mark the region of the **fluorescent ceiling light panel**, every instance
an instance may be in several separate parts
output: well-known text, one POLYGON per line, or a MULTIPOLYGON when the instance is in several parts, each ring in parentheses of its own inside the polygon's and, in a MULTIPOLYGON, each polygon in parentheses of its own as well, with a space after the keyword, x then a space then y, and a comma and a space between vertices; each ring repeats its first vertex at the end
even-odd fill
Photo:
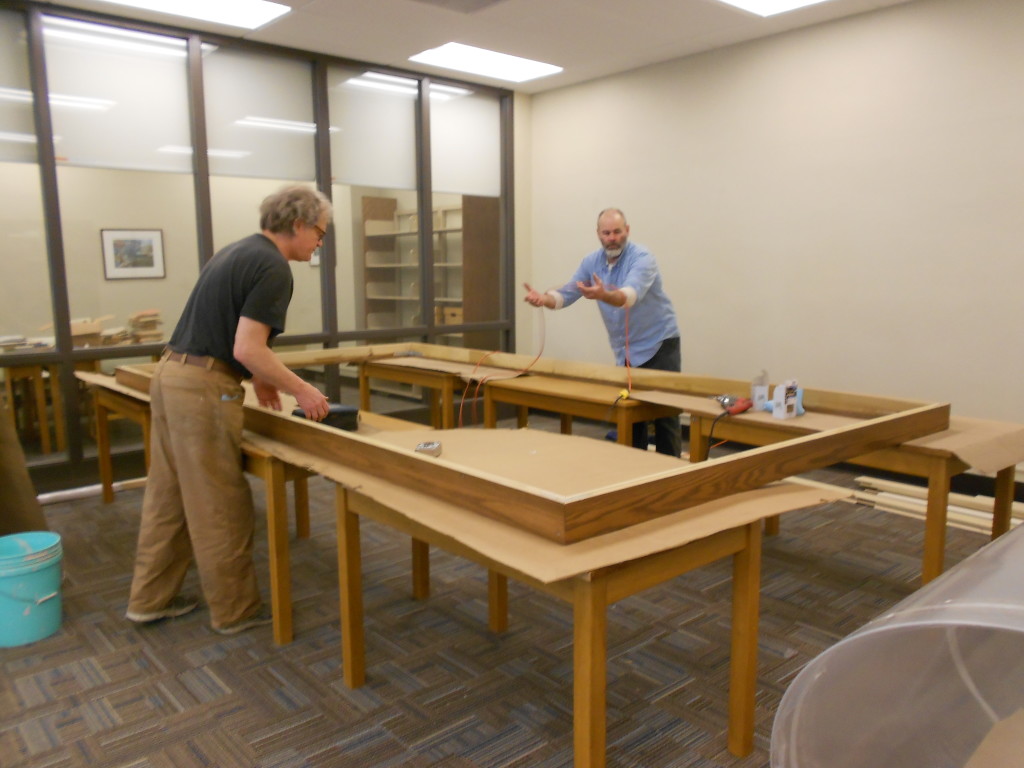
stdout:
POLYGON ((561 67, 453 42, 449 42, 442 46, 424 51, 409 58, 411 61, 484 76, 511 82, 523 82, 558 73, 562 71, 561 67))
POLYGON ((472 95, 472 91, 465 88, 432 83, 430 86, 430 94, 432 98, 437 97, 445 97, 443 98, 472 95))
POLYGON ((366 72, 361 75, 347 79, 346 84, 362 88, 400 94, 415 97, 418 93, 418 80, 373 72, 366 72))
MULTIPOLYGON (((216 149, 210 148, 207 152, 208 157, 215 157, 231 159, 240 159, 248 156, 252 153, 242 150, 234 150, 216 149)), ((188 146, 170 145, 165 145, 157 149, 158 152, 172 154, 190 155, 193 154, 193 148, 188 146)))
MULTIPOLYGON (((399 94, 414 97, 418 95, 418 80, 374 72, 364 72, 363 74, 349 79, 344 83, 356 87, 399 94)), ((438 84, 431 84, 429 94, 431 99, 445 101, 455 97, 469 95, 473 92, 468 89, 438 84)))
POLYGON ((248 29, 256 29, 278 18, 292 10, 289 6, 265 0, 104 0, 109 3, 126 6, 248 29))
POLYGON ((316 132, 316 126, 312 123, 255 116, 245 116, 247 117, 234 121, 236 125, 251 127, 263 128, 312 134, 316 132))
MULTIPOLYGON (((89 97, 66 95, 51 93, 49 97, 50 106, 61 107, 69 107, 88 110, 107 111, 117 103, 108 99, 89 97)), ((0 87, 0 101, 8 101, 24 103, 31 103, 35 100, 29 90, 0 87)))
POLYGON ((12 132, 0 132, 0 141, 18 143, 22 143, 35 144, 37 140, 35 135, 31 134, 12 132))
MULTIPOLYGON (((235 121, 236 125, 274 130, 312 134, 316 133, 316 125, 312 123, 257 116, 248 116, 235 121)), ((328 130, 332 133, 340 131, 335 127, 331 126, 328 130)))
POLYGON ((151 34, 112 27, 51 17, 44 17, 44 36, 49 39, 64 40, 120 50, 177 57, 185 57, 187 53, 187 42, 183 39, 151 34))
POLYGON ((817 4, 829 0, 718 0, 721 2, 762 17, 766 17, 817 4))

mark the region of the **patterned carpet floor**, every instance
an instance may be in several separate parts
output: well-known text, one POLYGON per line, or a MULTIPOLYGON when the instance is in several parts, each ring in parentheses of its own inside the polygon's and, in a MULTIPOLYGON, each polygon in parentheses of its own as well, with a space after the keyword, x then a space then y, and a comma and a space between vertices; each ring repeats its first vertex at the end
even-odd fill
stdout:
MULTIPOLYGON (((291 542, 295 641, 276 647, 269 625, 226 638, 211 631, 204 607, 187 616, 139 628, 123 619, 143 491, 121 491, 112 505, 93 497, 47 505, 47 517, 64 546, 63 624, 56 634, 29 645, 0 649, 0 764, 3 768, 158 767, 283 768, 340 767, 561 768, 572 765, 572 625, 569 605, 510 582, 510 630, 498 636, 487 629, 487 578, 484 569, 435 549, 431 557, 432 595, 423 602, 411 598, 409 539, 371 522, 362 523, 367 670, 365 687, 350 691, 342 678, 332 485, 315 478, 310 483, 312 536, 291 542)), ((726 751, 731 569, 725 560, 614 604, 608 611, 608 766, 640 768, 766 768, 773 716, 787 686, 810 659, 911 593, 917 587, 923 534, 921 522, 842 501, 784 515, 781 534, 764 540, 755 751, 741 760, 726 751)), ((946 564, 952 566, 985 544, 985 535, 950 528, 946 564)), ((264 519, 257 517, 257 566, 266 590, 268 567, 264 519)), ((850 486, 855 473, 839 468, 812 473, 815 480, 850 486)), ((252 481, 258 509, 262 509, 263 487, 252 481)), ((185 588, 199 593, 193 570, 185 588)))

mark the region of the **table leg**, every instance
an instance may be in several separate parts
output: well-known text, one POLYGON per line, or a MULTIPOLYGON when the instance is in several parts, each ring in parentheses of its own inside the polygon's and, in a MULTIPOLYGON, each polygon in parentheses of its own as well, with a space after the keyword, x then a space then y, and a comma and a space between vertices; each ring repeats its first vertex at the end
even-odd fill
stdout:
MULTIPOLYGON (((113 484, 113 475, 111 451, 109 432, 109 413, 107 407, 101 403, 98 393, 94 392, 93 398, 96 423, 96 435, 97 455, 102 491, 102 496, 104 503, 112 503, 114 499, 113 484)), ((148 453, 148 439, 145 443, 148 453)))
POLYGON ((707 436, 705 432, 705 420, 697 415, 691 414, 689 431, 688 450, 690 462, 694 463, 706 460, 708 456, 708 443, 707 436))
POLYGON ((290 643, 293 638, 290 569, 290 557, 288 537, 287 498, 284 465, 277 459, 267 457, 258 462, 259 476, 264 480, 267 509, 267 529, 269 552, 270 578, 274 641, 279 645, 290 643))
POLYGON ((431 426, 435 429, 439 429, 443 428, 443 419, 441 411, 440 399, 437 391, 431 388, 428 393, 431 426))
POLYGON ((621 445, 632 446, 633 442, 632 437, 632 424, 628 418, 623 408, 615 408, 616 417, 615 418, 617 438, 617 443, 621 445))
POLYGON ((1010 466, 998 471, 996 478, 994 494, 995 498, 991 538, 994 539, 1009 531, 1014 498, 1016 466, 1010 466))
POLYGON ((484 387, 484 424, 485 428, 495 428, 497 425, 497 405, 494 401, 490 388, 484 387))
POLYGON ((358 375, 360 400, 360 409, 369 412, 371 409, 371 396, 368 376, 367 376, 364 368, 361 364, 358 375))
POLYGON ((739 757, 749 755, 753 748, 758 642, 760 577, 761 563, 761 525, 756 521, 746 526, 746 546, 733 556, 733 596, 728 745, 730 752, 739 757))
POLYGON ((507 578, 504 574, 491 570, 488 573, 489 623, 490 630, 495 633, 504 633, 508 628, 508 595, 507 578))
POLYGON ((59 372, 59 366, 49 366, 49 387, 54 421, 56 448, 58 452, 66 450, 67 445, 63 404, 59 372))
POLYGON ((308 539, 310 535, 309 497, 308 490, 308 478, 304 476, 294 476, 293 481, 293 490, 296 527, 296 537, 302 539, 308 539))
POLYGON ((928 476, 928 486, 922 571, 922 586, 941 574, 943 569, 946 535, 948 500, 951 477, 950 462, 941 458, 935 458, 931 463, 928 476))
POLYGON ((607 582, 597 575, 589 580, 582 578, 576 578, 574 592, 574 764, 576 768, 604 768, 606 763, 606 730, 607 582))
POLYGON ((52 452, 51 440, 46 399, 45 385, 42 374, 42 367, 33 378, 33 388, 38 420, 41 445, 41 449, 44 454, 48 454, 52 452))
POLYGON ((441 426, 442 429, 451 429, 455 427, 454 408, 454 377, 446 376, 443 380, 440 392, 441 426))
POLYGON ((517 425, 520 429, 528 427, 528 420, 529 410, 527 406, 517 406, 517 425))
POLYGON ((430 594, 430 572, 429 543, 420 540, 411 539, 412 589, 414 599, 421 600, 427 599, 430 594))
POLYGON ((347 688, 357 688, 365 683, 365 648, 361 578, 360 518, 348 509, 347 492, 341 485, 337 485, 335 491, 338 551, 338 557, 343 665, 343 676, 347 688))
POLYGON ((564 414, 560 414, 560 428, 561 434, 572 434, 573 424, 573 415, 562 413, 564 414))

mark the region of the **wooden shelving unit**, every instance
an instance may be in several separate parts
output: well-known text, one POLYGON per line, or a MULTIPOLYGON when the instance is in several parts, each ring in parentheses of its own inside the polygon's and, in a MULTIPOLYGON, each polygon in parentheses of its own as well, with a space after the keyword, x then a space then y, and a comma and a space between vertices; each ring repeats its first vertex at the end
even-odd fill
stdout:
MULTIPOLYGON (((425 317, 420 282, 425 273, 420 248, 421 221, 417 210, 399 210, 397 198, 364 196, 362 200, 363 231, 362 250, 364 327, 371 330, 404 328, 429 325, 428 318, 435 327, 495 319, 499 298, 499 274, 498 199, 463 195, 460 204, 438 206, 432 211, 430 225, 432 241, 429 275, 433 282, 434 306, 426 310, 432 314, 425 317)), ((459 346, 464 345, 463 333, 443 334, 459 346)))

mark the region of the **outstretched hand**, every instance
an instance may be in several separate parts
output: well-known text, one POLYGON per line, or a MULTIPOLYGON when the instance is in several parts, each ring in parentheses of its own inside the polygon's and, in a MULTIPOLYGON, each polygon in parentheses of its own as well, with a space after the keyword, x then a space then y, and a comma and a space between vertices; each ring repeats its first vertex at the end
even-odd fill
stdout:
POLYGON ((577 282, 577 286, 580 290, 583 297, 592 300, 606 300, 608 292, 602 280, 596 274, 592 274, 592 283, 577 282))
POLYGON ((548 302, 550 297, 545 293, 541 293, 532 288, 528 283, 523 283, 524 286, 528 293, 524 296, 524 301, 536 307, 545 307, 549 306, 548 302))

